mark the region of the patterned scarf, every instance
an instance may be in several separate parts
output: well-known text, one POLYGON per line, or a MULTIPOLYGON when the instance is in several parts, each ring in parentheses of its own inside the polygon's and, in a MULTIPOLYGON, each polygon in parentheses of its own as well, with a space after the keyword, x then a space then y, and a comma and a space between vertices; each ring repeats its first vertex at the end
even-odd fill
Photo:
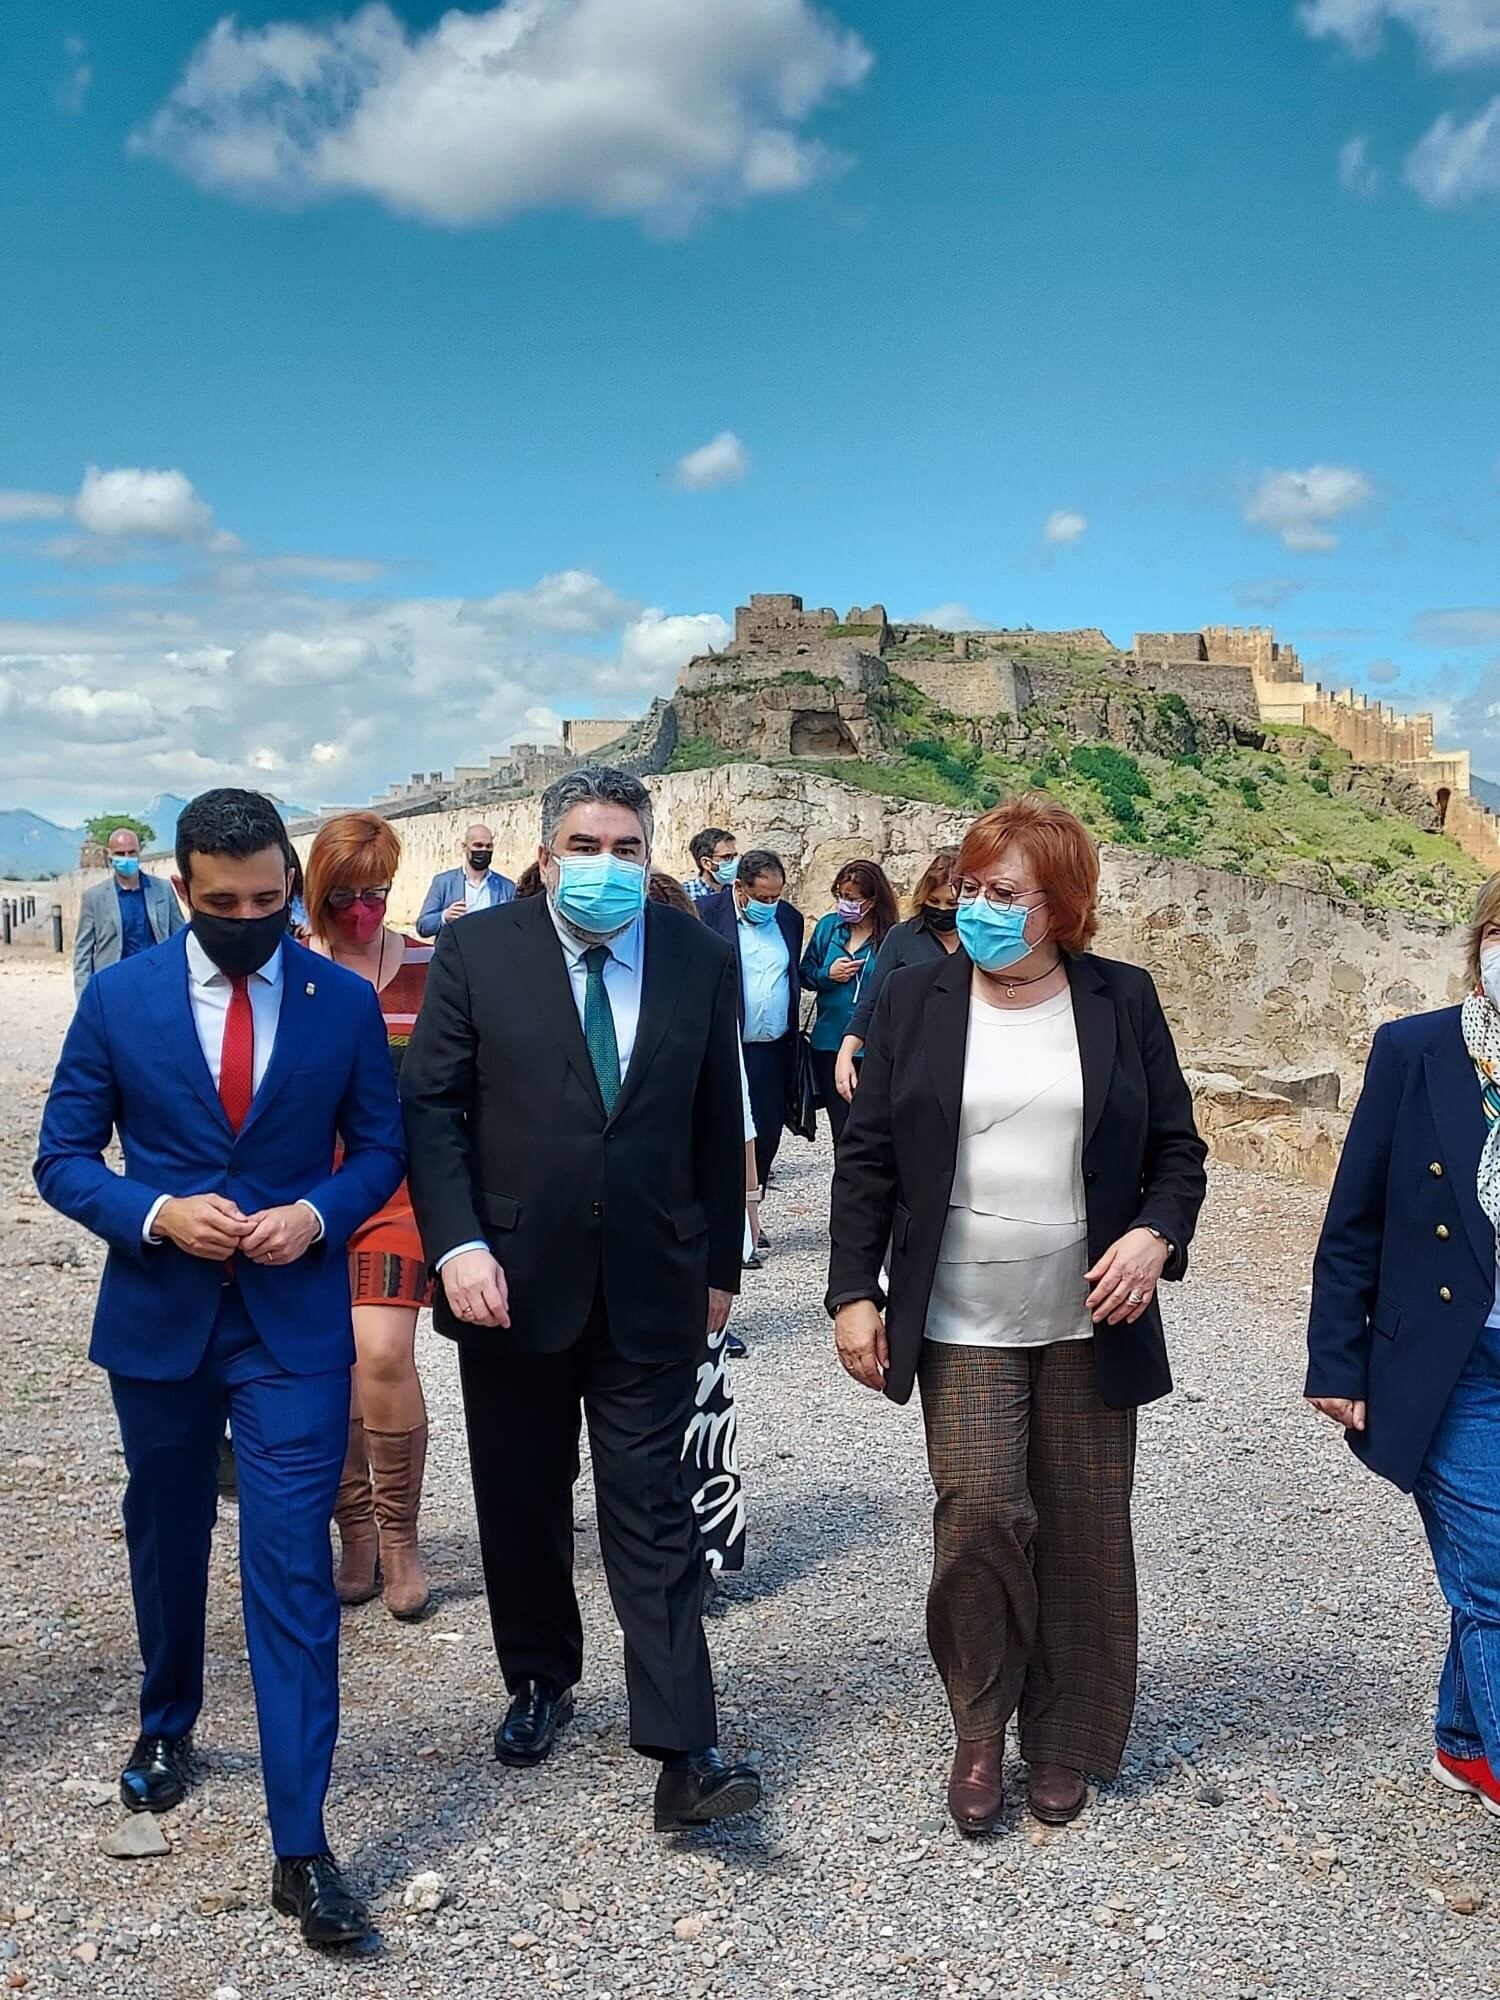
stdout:
POLYGON ((1500 1013, 1482 993, 1472 993, 1463 1001, 1461 1019, 1465 1043, 1478 1075, 1488 1132, 1478 1171, 1477 1190, 1481 1208, 1490 1221, 1500 1232, 1500 1013))

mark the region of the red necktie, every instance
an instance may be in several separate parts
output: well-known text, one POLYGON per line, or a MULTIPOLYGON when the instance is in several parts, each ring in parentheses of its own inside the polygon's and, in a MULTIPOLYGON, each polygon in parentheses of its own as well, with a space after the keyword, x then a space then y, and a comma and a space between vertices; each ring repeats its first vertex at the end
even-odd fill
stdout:
POLYGON ((246 978, 231 980, 232 994, 227 1014, 221 1052, 219 1087, 220 1099, 233 1130, 238 1133, 247 1117, 253 1097, 254 1060, 254 1020, 246 978))

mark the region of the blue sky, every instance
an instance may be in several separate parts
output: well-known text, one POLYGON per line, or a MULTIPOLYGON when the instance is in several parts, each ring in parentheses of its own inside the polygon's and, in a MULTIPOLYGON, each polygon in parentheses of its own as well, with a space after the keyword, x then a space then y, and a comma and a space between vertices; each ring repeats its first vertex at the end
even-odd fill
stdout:
POLYGON ((1494 330, 1500 316, 1500 0, 1067 0, 922 9, 885 0, 815 9, 804 0, 511 0, 500 8, 320 8, 11 0, 0 66, 0 184, 7 294, 0 367, 0 802, 60 815, 245 774, 302 803, 357 800, 411 770, 469 761, 571 713, 637 713, 754 589, 1005 624, 1102 624, 1118 642, 1160 625, 1272 621, 1324 680, 1423 708, 1500 777, 1500 474, 1494 330))

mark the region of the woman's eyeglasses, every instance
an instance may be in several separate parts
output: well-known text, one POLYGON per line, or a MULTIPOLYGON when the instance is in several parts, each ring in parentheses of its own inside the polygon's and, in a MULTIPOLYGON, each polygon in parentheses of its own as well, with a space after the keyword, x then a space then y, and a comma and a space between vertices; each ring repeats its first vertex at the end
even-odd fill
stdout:
POLYGON ((964 882, 957 885, 958 900, 962 903, 972 903, 982 895, 991 906, 1002 909, 1017 907, 1034 908, 1046 899, 1046 891, 1024 892, 1018 895, 1006 887, 984 886, 974 882, 964 882))
POLYGON ((333 889, 327 895, 327 905, 332 911, 345 912, 358 903, 372 910, 385 908, 390 891, 388 886, 355 891, 350 889, 333 889))

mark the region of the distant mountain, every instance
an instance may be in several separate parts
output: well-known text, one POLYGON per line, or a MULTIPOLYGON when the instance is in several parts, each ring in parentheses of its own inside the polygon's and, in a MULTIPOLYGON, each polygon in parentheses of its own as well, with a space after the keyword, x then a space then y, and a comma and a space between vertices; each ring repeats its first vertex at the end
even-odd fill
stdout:
POLYGON ((1500 813, 1500 784, 1471 774, 1470 786, 1472 794, 1479 803, 1495 813, 1500 813))
POLYGON ((65 829, 27 809, 0 810, 0 877, 25 880, 43 879, 66 871, 76 865, 82 841, 82 829, 65 829))

